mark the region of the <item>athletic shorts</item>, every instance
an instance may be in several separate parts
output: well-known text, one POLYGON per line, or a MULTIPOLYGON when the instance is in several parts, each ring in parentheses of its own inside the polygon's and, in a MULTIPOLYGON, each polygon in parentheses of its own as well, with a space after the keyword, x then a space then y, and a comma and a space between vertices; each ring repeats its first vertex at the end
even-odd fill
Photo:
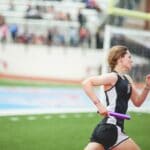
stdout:
POLYGON ((96 142, 102 144, 104 146, 105 150, 110 150, 110 149, 115 147, 121 143, 129 138, 126 134, 122 132, 120 127, 112 124, 98 124, 94 130, 91 137, 90 141, 92 142, 96 142))

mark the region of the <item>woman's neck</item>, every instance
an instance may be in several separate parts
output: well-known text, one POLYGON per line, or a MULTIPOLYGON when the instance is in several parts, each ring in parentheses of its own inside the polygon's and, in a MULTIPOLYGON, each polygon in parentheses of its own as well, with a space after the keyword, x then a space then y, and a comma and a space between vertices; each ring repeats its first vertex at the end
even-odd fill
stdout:
POLYGON ((121 66, 116 66, 114 69, 114 71, 118 72, 120 74, 126 74, 127 72, 127 70, 121 66))

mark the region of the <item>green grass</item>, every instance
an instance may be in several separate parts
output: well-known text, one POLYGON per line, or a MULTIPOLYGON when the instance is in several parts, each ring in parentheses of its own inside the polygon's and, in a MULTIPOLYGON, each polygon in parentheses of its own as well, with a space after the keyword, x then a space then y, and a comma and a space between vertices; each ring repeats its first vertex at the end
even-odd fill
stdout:
POLYGON ((11 87, 15 86, 16 88, 16 86, 27 87, 41 87, 39 88, 45 87, 43 88, 47 87, 51 87, 56 88, 58 87, 69 88, 67 87, 72 88, 78 88, 82 86, 79 84, 73 84, 69 83, 71 84, 67 83, 66 84, 64 83, 56 82, 50 81, 52 82, 48 81, 50 82, 42 81, 25 80, 5 79, 0 79, 0 86, 4 86, 3 87, 7 86, 11 87))
MULTIPOLYGON (((60 117, 60 114, 48 115, 35 115, 35 120, 28 120, 28 116, 15 116, 20 119, 16 121, 11 120, 12 117, 0 117, 0 150, 83 150, 84 146, 87 144, 91 133, 96 124, 98 123, 101 118, 95 113, 90 113, 93 116, 89 116, 89 113, 85 113, 81 113, 79 118, 76 114, 67 114, 66 118, 60 117), (50 118, 46 119, 45 116, 50 116, 50 118)), ((147 150, 150 148, 149 137, 150 125, 149 127, 150 121, 150 114, 138 113, 130 113, 131 117, 132 117, 131 121, 126 121, 125 125, 126 127, 126 132, 140 145, 142 150, 147 150)))

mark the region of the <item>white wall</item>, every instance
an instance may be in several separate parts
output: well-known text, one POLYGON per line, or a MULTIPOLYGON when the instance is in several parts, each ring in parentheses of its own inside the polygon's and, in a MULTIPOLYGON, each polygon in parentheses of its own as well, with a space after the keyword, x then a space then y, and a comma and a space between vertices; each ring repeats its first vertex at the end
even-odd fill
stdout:
MULTIPOLYGON (((98 72, 100 65, 105 63, 106 59, 105 58, 102 50, 87 49, 75 48, 55 47, 51 47, 36 45, 29 46, 27 47, 23 45, 15 44, 11 44, 3 46, 5 47, 0 46, 0 73, 4 73, 4 74, 21 76, 30 77, 51 78, 65 79, 74 80, 80 80, 88 76, 92 75, 96 75, 100 72, 98 72), (5 68, 1 61, 5 61, 7 64, 7 68, 6 66, 5 68)), ((133 60, 135 64, 141 63, 145 63, 148 61, 143 58, 133 56, 133 60)))
POLYGON ((12 44, 8 44, 10 45, 5 45, 5 47, 0 46, 0 60, 4 60, 7 64, 7 68, 3 67, 2 63, 0 66, 0 70, 1 72, 6 74, 23 76, 40 77, 52 78, 71 79, 81 79, 89 75, 94 75, 98 74, 98 70, 100 65, 104 58, 101 50, 96 51, 96 50, 89 49, 73 48, 52 47, 42 46, 33 46, 25 47, 24 45, 12 44))

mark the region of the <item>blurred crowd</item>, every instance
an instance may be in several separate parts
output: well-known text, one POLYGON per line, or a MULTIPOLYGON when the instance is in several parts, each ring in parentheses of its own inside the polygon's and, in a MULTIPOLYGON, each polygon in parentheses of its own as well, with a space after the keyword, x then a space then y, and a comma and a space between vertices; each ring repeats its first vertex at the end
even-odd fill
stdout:
MULTIPOLYGON (((5 20, 4 16, 0 15, 0 41, 3 43, 7 42, 11 42, 27 44, 46 44, 50 46, 50 45, 65 46, 81 46, 83 45, 90 48, 91 46, 91 35, 90 31, 86 26, 82 25, 78 27, 75 27, 71 26, 68 28, 67 29, 61 28, 58 26, 49 27, 45 33, 40 33, 32 31, 33 30, 29 27, 31 26, 25 26, 21 27, 14 23, 12 24, 7 24, 5 21, 5 20)), ((83 24, 83 22, 79 19, 82 23, 80 24, 83 24)))
MULTIPOLYGON (((58 5, 46 5, 41 3, 40 5, 33 5, 29 3, 21 8, 22 9, 24 8, 22 16, 19 11, 19 16, 20 17, 16 16, 16 21, 18 18, 25 19, 18 22, 10 21, 12 17, 7 15, 0 12, 0 42, 4 44, 10 42, 26 44, 38 44, 52 46, 56 45, 57 46, 64 46, 93 48, 102 49, 103 47, 104 26, 106 23, 111 25, 122 26, 124 22, 125 17, 113 16, 109 16, 101 23, 102 19, 101 14, 103 14, 103 10, 97 0, 81 0, 82 3, 79 3, 79 6, 75 8, 75 10, 68 6, 63 7, 58 5), (48 21, 45 26, 41 23, 44 21, 48 21), (94 21, 90 18, 95 19, 94 21)), ((118 44, 122 44, 127 46, 132 52, 137 55, 141 55, 141 50, 144 57, 150 59, 150 47, 147 47, 132 40, 128 37, 122 36, 124 35, 113 35, 111 41, 111 46, 118 44)), ((137 81, 143 81, 143 73, 140 72, 149 73, 149 65, 144 64, 138 65, 137 63, 134 67, 131 73, 137 81)), ((118 0, 117 7, 132 9, 134 9, 137 7, 141 0, 118 0)), ((17 11, 16 5, 14 5, 13 1, 9 1, 7 9, 12 14, 17 11)))
MULTIPOLYGON (((52 45, 63 46, 84 47, 101 49, 103 46, 103 24, 108 23, 116 25, 123 25, 123 18, 115 17, 111 17, 107 19, 102 22, 101 13, 103 16, 103 9, 99 1, 95 0, 82 0, 75 6, 76 2, 72 2, 72 4, 64 5, 65 3, 59 6, 59 2, 54 4, 49 5, 43 4, 47 0, 43 0, 43 3, 37 4, 39 3, 33 5, 33 3, 26 2, 26 5, 20 6, 19 10, 22 10, 17 13, 16 20, 19 13, 19 18, 26 19, 23 24, 20 19, 20 22, 10 21, 12 17, 5 14, 0 13, 0 39, 3 43, 7 42, 11 42, 29 44, 46 44, 50 46, 52 45), (42 26, 42 21, 48 21, 47 26, 42 26), (51 25, 56 21, 58 21, 58 25, 51 25), (32 20, 38 20, 38 23, 34 23, 32 20), (33 22, 33 24, 32 24, 28 22, 33 22), (74 5, 73 7, 70 5, 74 5)), ((127 7, 132 9, 139 4, 140 0, 133 0, 132 2, 128 0, 119 0, 117 6, 120 7, 127 7)), ((15 4, 14 1, 10 0, 7 5, 7 10, 12 14, 18 11, 18 5, 15 4)))
MULTIPOLYGON (((29 44, 42 44, 62 46, 74 46, 72 47, 80 46, 84 47, 91 48, 91 45, 94 45, 93 48, 98 48, 103 46, 99 45, 99 43, 103 43, 100 41, 100 31, 98 34, 98 26, 92 26, 97 28, 95 33, 91 31, 88 25, 89 24, 88 15, 83 13, 83 9, 90 9, 94 10, 96 15, 95 16, 99 14, 100 13, 100 9, 95 0, 87 0, 83 1, 85 3, 84 7, 78 7, 76 8, 76 12, 73 13, 74 10, 68 12, 62 8, 62 11, 56 7, 52 5, 32 5, 28 3, 25 8, 23 14, 20 18, 25 19, 29 22, 35 20, 39 20, 38 25, 34 24, 33 25, 26 23, 24 24, 20 22, 20 24, 15 22, 9 22, 9 17, 1 13, 0 16, 0 38, 1 42, 5 43, 6 42, 11 42, 29 44), (47 20, 49 21, 50 25, 39 29, 38 27, 40 26, 40 20, 42 21, 41 22, 47 20), (51 25, 51 23, 56 22, 54 21, 58 21, 58 25, 51 25), (94 44, 92 44, 92 40, 94 37, 94 44), (66 27, 65 24, 69 24, 66 27), (39 31, 41 29, 40 33, 39 31)), ((16 5, 14 5, 13 1, 9 1, 8 6, 8 11, 12 13, 16 11, 16 5)))

